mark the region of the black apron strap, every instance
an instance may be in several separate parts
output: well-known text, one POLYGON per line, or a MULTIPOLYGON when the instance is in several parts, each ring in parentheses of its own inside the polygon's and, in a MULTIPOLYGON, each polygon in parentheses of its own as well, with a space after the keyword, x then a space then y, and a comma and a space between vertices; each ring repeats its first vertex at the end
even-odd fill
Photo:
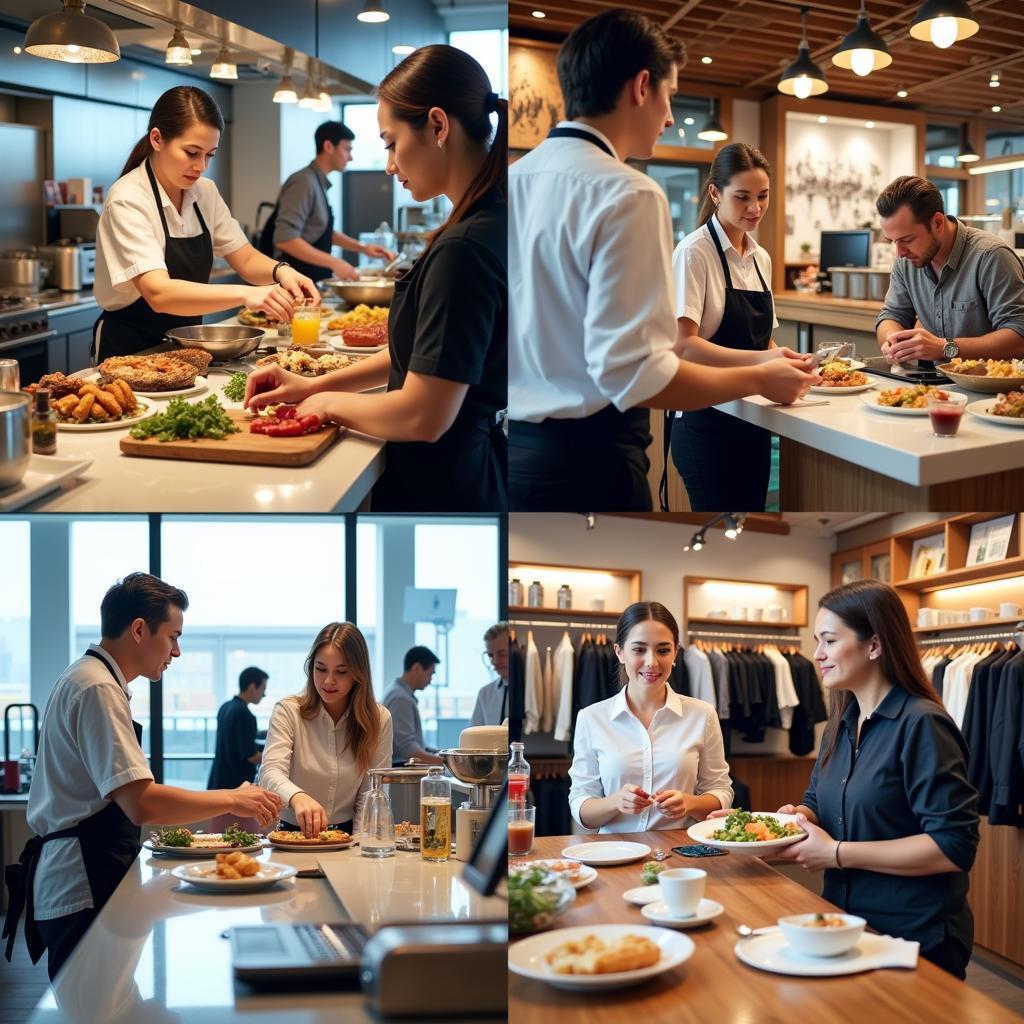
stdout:
POLYGON ((731 275, 717 231, 709 219, 706 225, 706 227, 715 247, 722 265, 725 282, 725 287, 727 291, 731 291, 733 287, 731 279, 731 275))
POLYGON ((663 428, 662 437, 663 467, 659 485, 659 500, 661 511, 666 512, 670 511, 669 506, 668 483, 668 468, 670 456, 673 422, 675 418, 675 412, 671 410, 664 410, 662 424, 663 428))
POLYGON ((148 159, 144 161, 148 178, 150 182, 165 238, 165 241, 169 236, 169 231, 159 191, 153 170, 148 159))
POLYGON ((601 139, 591 133, 579 128, 567 127, 556 127, 549 132, 548 138, 569 137, 580 139, 588 142, 596 146, 606 153, 614 158, 615 155, 607 144, 601 139))

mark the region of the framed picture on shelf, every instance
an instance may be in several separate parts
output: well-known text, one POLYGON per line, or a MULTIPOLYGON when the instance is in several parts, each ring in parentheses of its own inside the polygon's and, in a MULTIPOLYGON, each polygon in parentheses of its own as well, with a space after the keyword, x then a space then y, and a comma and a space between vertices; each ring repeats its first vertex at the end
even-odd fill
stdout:
POLYGON ((934 536, 915 540, 911 553, 910 564, 910 578, 916 578, 932 575, 944 571, 946 564, 946 557, 943 534, 939 534, 934 536))
POLYGON ((971 531, 966 564, 968 566, 1006 559, 1015 517, 1013 514, 973 525, 971 531))

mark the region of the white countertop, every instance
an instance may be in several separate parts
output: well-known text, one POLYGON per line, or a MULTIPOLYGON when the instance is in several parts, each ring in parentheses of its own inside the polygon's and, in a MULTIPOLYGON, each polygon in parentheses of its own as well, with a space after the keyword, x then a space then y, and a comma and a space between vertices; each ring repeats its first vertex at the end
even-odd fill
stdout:
POLYGON ((255 993, 233 982, 229 941, 221 936, 228 927, 265 922, 312 923, 357 920, 373 929, 389 921, 437 918, 505 917, 504 900, 479 898, 460 882, 461 863, 425 864, 418 854, 398 852, 394 858, 371 860, 352 850, 316 856, 271 849, 260 858, 307 868, 318 859, 331 869, 340 900, 325 879, 294 879, 262 893, 220 895, 199 892, 171 877, 169 871, 185 861, 153 856, 144 850, 32 1014, 29 1024, 202 1024, 206 1022, 331 1024, 375 1021, 360 991, 255 993))
MULTIPOLYGON (((998 426, 965 412, 956 438, 937 438, 932 435, 929 416, 903 416, 873 411, 860 402, 860 394, 873 395, 888 388, 900 386, 898 381, 867 375, 877 383, 875 390, 856 394, 807 394, 810 400, 827 400, 828 406, 787 407, 775 405, 760 395, 723 404, 717 408, 782 436, 909 485, 925 486, 1024 468, 1024 428, 998 426)), ((968 403, 996 398, 945 385, 944 390, 968 395, 968 403)))

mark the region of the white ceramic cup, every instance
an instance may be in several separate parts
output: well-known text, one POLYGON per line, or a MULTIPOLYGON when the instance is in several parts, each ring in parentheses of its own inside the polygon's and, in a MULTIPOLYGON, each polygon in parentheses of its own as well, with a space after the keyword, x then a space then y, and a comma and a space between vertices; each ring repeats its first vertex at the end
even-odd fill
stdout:
POLYGON ((755 621, 762 621, 764 614, 764 608, 751 606, 747 608, 748 619, 755 621))
POLYGON ((1021 606, 1010 602, 1005 602, 1000 604, 999 609, 999 618, 1011 618, 1021 616, 1024 612, 1021 606))
POLYGON ((603 596, 598 596, 590 599, 590 609, 596 611, 603 611, 605 607, 605 601, 603 596))
POLYGON ((766 619, 769 621, 776 622, 781 621, 783 609, 782 606, 774 605, 769 605, 765 610, 766 619))
POLYGON ((954 614, 951 610, 945 609, 940 609, 938 612, 938 625, 948 625, 954 621, 954 614))
POLYGON ((970 609, 969 616, 971 621, 980 622, 987 621, 995 617, 994 609, 979 607, 975 607, 970 609))
POLYGON ((967 611, 959 610, 954 613, 956 622, 966 622, 970 621, 970 613, 967 611))
POLYGON ((691 917, 696 914, 705 891, 707 874, 704 870, 693 868, 676 868, 661 872, 658 876, 658 883, 661 893, 670 913, 677 917, 691 917))
POLYGON ((748 608, 742 606, 735 606, 731 609, 730 618, 734 620, 743 620, 747 619, 748 608))
POLYGON ((932 609, 926 608, 919 608, 917 614, 917 625, 922 628, 935 624, 932 620, 932 609))

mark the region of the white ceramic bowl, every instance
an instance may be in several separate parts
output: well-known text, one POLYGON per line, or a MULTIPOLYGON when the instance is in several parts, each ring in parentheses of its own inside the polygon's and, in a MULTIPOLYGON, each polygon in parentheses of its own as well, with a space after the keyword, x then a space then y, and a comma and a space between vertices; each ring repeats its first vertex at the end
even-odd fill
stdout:
POLYGON ((828 957, 841 955, 854 947, 864 932, 866 921, 862 918, 851 915, 838 913, 828 915, 843 918, 845 923, 840 927, 808 927, 807 923, 815 918, 817 914, 801 914, 778 918, 778 926, 789 944, 798 954, 817 957, 828 957))
POLYGON ((970 609, 970 617, 971 621, 987 621, 995 617, 995 613, 993 609, 982 607, 975 607, 970 609))

